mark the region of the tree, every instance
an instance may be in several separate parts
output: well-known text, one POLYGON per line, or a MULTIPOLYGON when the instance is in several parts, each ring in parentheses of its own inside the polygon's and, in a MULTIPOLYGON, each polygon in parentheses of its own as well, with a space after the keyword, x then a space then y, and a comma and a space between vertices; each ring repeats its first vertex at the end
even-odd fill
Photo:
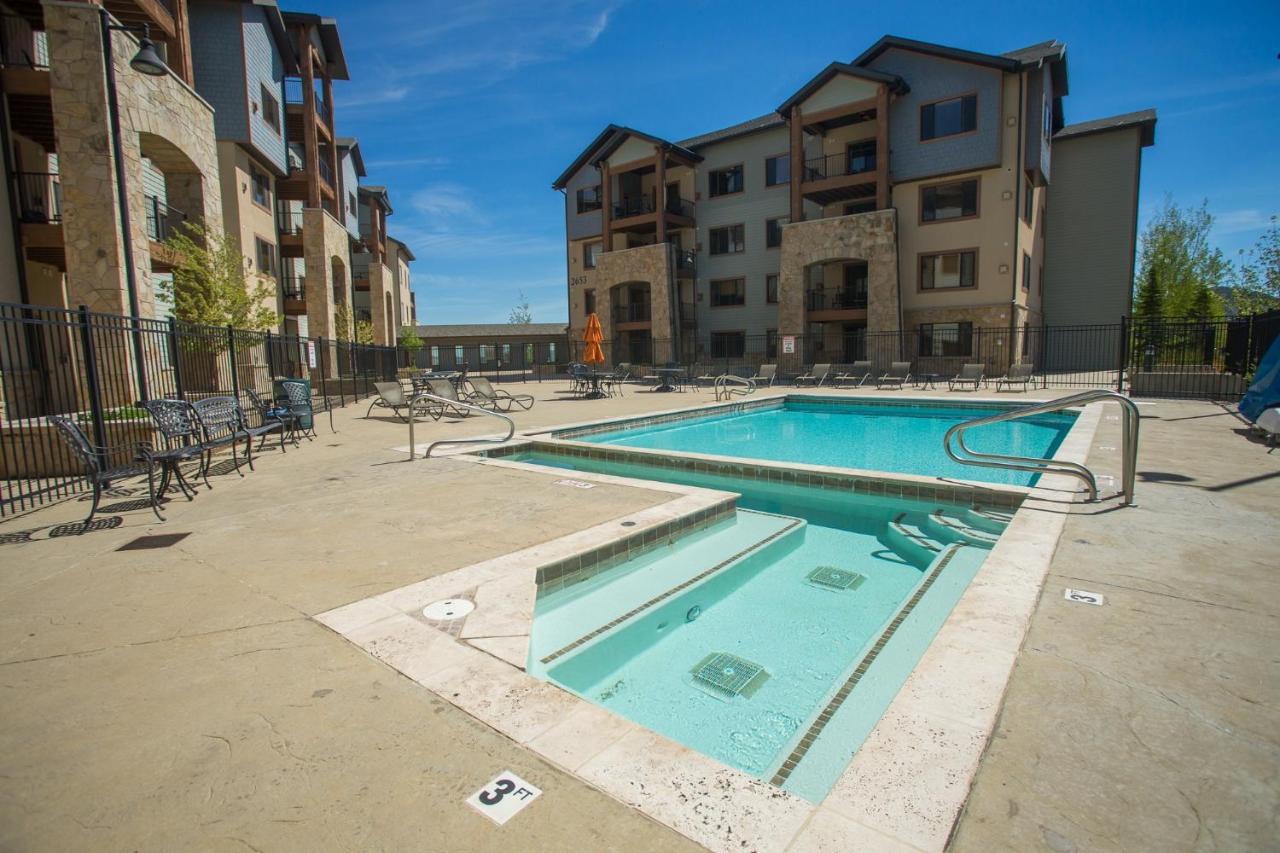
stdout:
POLYGON ((1181 208, 1167 197, 1164 206, 1149 223, 1142 236, 1138 281, 1146 282, 1153 273, 1161 288, 1163 312, 1168 316, 1193 317, 1200 311, 1205 318, 1221 314, 1221 304, 1216 292, 1230 280, 1231 267, 1220 250, 1209 246, 1209 235, 1213 225, 1213 216, 1207 211, 1207 200, 1197 208, 1181 208))
POLYGON ((1147 320, 1156 320, 1164 316, 1164 295, 1159 283, 1156 270, 1152 268, 1147 270, 1147 273, 1138 289, 1133 312, 1135 318, 1147 320))
POLYGON ((1235 281, 1228 291, 1228 301, 1234 314, 1251 314, 1280 309, 1280 224, 1276 216, 1272 216, 1268 227, 1250 250, 1241 252, 1241 262, 1235 281))
POLYGON ((372 321, 368 320, 360 320, 355 323, 355 343, 360 344, 373 344, 375 341, 375 331, 372 321))
POLYGON ((519 301, 511 311, 509 316, 508 323, 515 325, 527 325, 533 322, 530 306, 524 293, 520 290, 519 301))
POLYGON ((279 318, 273 308, 275 301, 274 289, 264 278, 255 274, 250 282, 249 262, 224 232, 213 232, 196 223, 189 223, 165 239, 164 244, 173 261, 173 281, 161 280, 158 285, 161 294, 172 302, 176 319, 189 323, 216 326, 232 326, 238 329, 267 330, 278 326, 279 318))
POLYGON ((336 307, 335 312, 335 335, 336 340, 344 342, 351 341, 352 337, 353 318, 351 310, 346 302, 339 302, 336 307))
POLYGON ((411 326, 406 326, 401 329, 398 340, 398 346, 407 352, 411 355, 415 353, 423 347, 423 342, 416 332, 415 328, 411 326))

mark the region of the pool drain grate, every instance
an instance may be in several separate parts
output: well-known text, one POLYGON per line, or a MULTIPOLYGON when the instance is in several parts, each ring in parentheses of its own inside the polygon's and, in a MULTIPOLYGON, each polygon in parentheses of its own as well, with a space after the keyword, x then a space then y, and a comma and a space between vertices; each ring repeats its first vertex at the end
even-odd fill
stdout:
POLYGON ((712 696, 727 701, 739 695, 749 698, 769 679, 769 673, 760 665, 732 654, 721 652, 713 652, 701 660, 691 671, 695 686, 712 696))
POLYGON ((816 568, 806 576, 806 583, 818 588, 833 591, 855 590, 865 582, 865 576, 851 571, 827 565, 823 565, 816 568))

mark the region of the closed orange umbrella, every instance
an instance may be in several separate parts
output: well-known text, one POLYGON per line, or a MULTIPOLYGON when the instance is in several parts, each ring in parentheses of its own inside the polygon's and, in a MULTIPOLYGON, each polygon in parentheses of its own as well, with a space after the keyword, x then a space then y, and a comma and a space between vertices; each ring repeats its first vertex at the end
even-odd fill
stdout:
POLYGON ((583 354, 583 361, 589 364, 602 364, 606 360, 602 349, 603 335, 601 324, 596 313, 588 315, 584 336, 584 341, 587 345, 583 354))

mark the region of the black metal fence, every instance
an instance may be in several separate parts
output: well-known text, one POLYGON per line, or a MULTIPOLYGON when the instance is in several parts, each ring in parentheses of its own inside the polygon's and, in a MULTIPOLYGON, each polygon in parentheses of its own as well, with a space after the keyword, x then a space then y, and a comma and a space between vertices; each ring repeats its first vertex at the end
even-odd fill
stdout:
POLYGON ((340 406, 373 393, 373 382, 395 378, 399 363, 395 348, 221 327, 200 326, 172 320, 139 320, 95 312, 0 303, 0 517, 79 491, 83 486, 79 468, 58 439, 47 416, 61 414, 77 418, 94 443, 106 446, 156 440, 149 417, 134 406, 138 401, 166 397, 191 400, 220 395, 236 396, 254 423, 259 416, 247 392, 251 390, 269 401, 275 377, 309 377, 316 392, 332 398, 340 406))
POLYGON ((500 381, 541 380, 564 374, 572 357, 572 350, 566 339, 561 341, 518 342, 483 344, 435 344, 428 342, 418 350, 401 352, 401 363, 410 368, 424 370, 465 370, 500 381))

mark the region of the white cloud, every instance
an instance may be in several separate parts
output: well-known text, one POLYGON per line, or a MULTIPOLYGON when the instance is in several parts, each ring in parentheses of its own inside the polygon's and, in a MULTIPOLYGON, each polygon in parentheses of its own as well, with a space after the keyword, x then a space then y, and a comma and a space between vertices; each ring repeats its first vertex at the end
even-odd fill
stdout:
POLYGON ((461 185, 447 184, 439 184, 425 187, 414 192, 410 198, 410 204, 415 210, 428 217, 456 220, 461 219, 475 221, 483 218, 471 197, 471 191, 461 185))
POLYGON ((353 109, 400 102, 407 98, 411 91, 410 87, 404 85, 387 87, 379 91, 371 91, 365 90, 365 94, 347 94, 351 91, 350 87, 335 96, 340 109, 353 109))
POLYGON ((423 156, 395 159, 370 160, 365 163, 370 168, 393 168, 417 166, 426 166, 435 167, 449 165, 451 159, 441 156, 423 156))
POLYGON ((1217 235, 1228 235, 1263 230, 1271 223, 1271 219, 1275 214, 1256 209, 1240 209, 1214 214, 1213 232, 1217 235))

